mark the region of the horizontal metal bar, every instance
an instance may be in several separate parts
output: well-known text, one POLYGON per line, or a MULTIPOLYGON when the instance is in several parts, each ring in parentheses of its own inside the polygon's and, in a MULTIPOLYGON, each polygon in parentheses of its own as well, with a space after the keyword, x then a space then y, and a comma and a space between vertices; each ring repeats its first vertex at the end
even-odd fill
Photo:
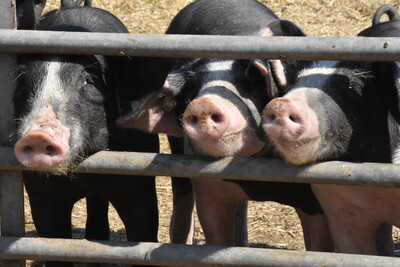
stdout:
POLYGON ((164 266, 247 266, 398 266, 400 262, 399 258, 333 253, 309 252, 272 249, 226 247, 171 244, 126 242, 116 242, 58 239, 32 238, 10 238, 0 238, 0 259, 11 260, 19 260, 23 259, 38 260, 89 262, 125 264, 138 264, 164 266))
MULTIPOLYGON (((375 186, 400 187, 400 165, 371 163, 355 163, 335 161, 320 163, 314 165, 296 166, 286 163, 279 159, 249 158, 229 157, 218 159, 207 157, 184 155, 176 155, 149 153, 123 152, 109 152, 104 151, 95 154, 84 161, 75 171, 82 173, 102 173, 128 175, 161 175, 178 177, 241 180, 270 181, 308 183, 321 183, 351 185, 368 185, 375 186)), ((11 148, 0 148, 0 169, 9 170, 27 170, 17 160, 11 148)))
POLYGON ((385 61, 400 60, 400 38, 382 38, 348 37, 272 37, 250 36, 214 36, 143 34, 55 32, 12 30, 0 30, 0 52, 19 53, 47 53, 123 55, 139 56, 175 57, 182 58, 191 57, 228 58, 275 59, 280 58, 310 60, 320 59, 333 60, 357 60, 372 61, 376 60, 385 61))

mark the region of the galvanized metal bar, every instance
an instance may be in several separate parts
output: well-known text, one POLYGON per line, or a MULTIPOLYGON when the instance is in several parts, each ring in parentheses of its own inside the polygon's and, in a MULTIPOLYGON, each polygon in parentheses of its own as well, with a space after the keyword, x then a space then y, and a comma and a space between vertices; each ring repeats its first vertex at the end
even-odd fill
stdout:
MULTIPOLYGON (((0 171, 0 200, 1 236, 13 236, 15 237, 24 236, 25 231, 24 216, 24 205, 22 179, 21 172, 0 171)), ((11 101, 15 85, 13 75, 16 64, 16 54, 0 54, 0 79, 1 83, 0 92, 0 146, 11 146, 9 135, 13 132, 14 107, 11 101)), ((15 0, 0 0, 0 29, 15 29, 16 25, 15 0)), ((21 267, 25 266, 25 260, 11 261, 2 262, 2 266, 11 267, 21 267)))
POLYGON ((400 258, 332 253, 310 252, 270 249, 207 246, 151 243, 115 242, 57 239, 31 238, 0 238, 0 259, 19 259, 65 261, 131 264, 166 266, 205 266, 227 266, 311 266, 399 266, 400 258))
MULTIPOLYGON (((184 155, 176 155, 149 153, 123 152, 114 152, 104 151, 95 154, 84 161, 75 171, 82 173, 103 173, 125 175, 146 175, 151 176, 158 175, 215 179, 267 181, 309 183, 321 183, 351 185, 364 185, 394 187, 400 187, 400 165, 371 163, 355 163, 335 161, 319 163, 314 165, 296 166, 286 163, 279 159, 249 158, 229 157, 218 159, 207 157, 184 155)), ((11 148, 0 148, 0 169, 9 170, 28 170, 19 164, 11 148)), ((36 169, 43 171, 47 169, 36 169)))
POLYGON ((274 37, 240 36, 215 36, 181 35, 141 34, 95 33, 52 32, 0 30, 0 52, 25 53, 103 54, 108 55, 150 56, 169 57, 245 58, 274 59, 278 58, 312 60, 320 59, 333 60, 362 60, 371 61, 376 60, 385 61, 400 60, 400 38, 376 38, 354 37, 274 37))
MULTIPOLYGON (((13 122, 13 111, 14 109, 12 101, 11 102, 14 87, 12 74, 15 70, 16 62, 16 55, 12 54, 0 54, 0 79, 1 83, 0 92, 0 112, 0 123, 1 127, 0 136, 0 146, 10 145, 9 137, 10 133, 14 130, 12 120, 13 122)), ((14 10, 12 5, 16 0, 4 0, 0 2, 0 28, 15 28, 15 14, 13 15, 14 10)), ((2 37, 0 33, 0 40, 2 37)), ((6 51, 0 51, 3 52, 8 52, 6 51)))

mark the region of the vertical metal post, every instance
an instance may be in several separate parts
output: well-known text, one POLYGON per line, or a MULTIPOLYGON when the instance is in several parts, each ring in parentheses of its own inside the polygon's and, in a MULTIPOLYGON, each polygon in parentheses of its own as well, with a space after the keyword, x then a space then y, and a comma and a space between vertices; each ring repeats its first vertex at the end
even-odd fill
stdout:
MULTIPOLYGON (((0 174, 0 206, 1 228, 1 236, 10 236, 17 237, 24 236, 25 230, 24 215, 23 189, 21 172, 2 171, 0 174)), ((0 54, 0 144, 2 146, 11 146, 10 135, 14 129, 13 125, 14 109, 12 101, 12 97, 15 87, 14 78, 14 74, 16 63, 16 55, 12 54, 0 54)), ((16 9, 15 0, 0 0, 0 28, 9 29, 16 29, 16 9)), ((0 265, 10 267, 25 267, 25 261, 3 261, 0 265)))

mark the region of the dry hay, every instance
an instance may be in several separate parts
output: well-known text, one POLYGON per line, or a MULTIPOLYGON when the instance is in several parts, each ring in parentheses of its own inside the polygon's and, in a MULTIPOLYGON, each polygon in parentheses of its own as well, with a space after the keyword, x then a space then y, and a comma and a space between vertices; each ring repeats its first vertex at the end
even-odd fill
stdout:
MULTIPOLYGON (((372 16, 378 7, 385 3, 390 3, 400 10, 400 3, 396 1, 381 1, 331 0, 268 0, 263 2, 273 10, 279 17, 293 21, 303 28, 309 36, 353 36, 363 29, 371 25, 372 16)), ((259 203, 252 202, 249 206, 249 240, 252 246, 263 247, 267 246, 280 248, 304 250, 304 246, 302 238, 302 233, 297 216, 292 208, 269 202, 259 203)), ((94 6, 106 9, 112 12, 124 22, 132 33, 163 33, 166 29, 169 22, 177 12, 191 1, 175 0, 94 0, 94 6)), ((159 242, 169 243, 168 231, 172 200, 171 195, 171 188, 169 179, 165 177, 158 177, 157 182, 157 188, 159 199, 160 219, 159 242)), ((80 201, 74 207, 73 214, 74 236, 82 239, 85 219, 85 201, 80 201)), ((113 231, 112 240, 124 238, 123 226, 114 209, 110 213, 110 223, 113 231)), ((25 205, 27 218, 26 227, 29 235, 35 235, 34 228, 29 212, 29 205, 25 205)), ((204 237, 197 221, 195 243, 204 244, 204 237)), ((50 0, 46 10, 58 7, 58 1, 50 0)), ((168 147, 164 138, 161 142, 163 152, 167 151, 168 147)), ((399 238, 397 229, 394 234, 395 240, 399 238)))
MULTIPOLYGON (((388 1, 379 0, 369 1, 345 0, 260 0, 270 8, 281 18, 290 20, 296 23, 303 28, 308 35, 313 36, 353 36, 366 27, 370 26, 372 17, 377 8, 383 4, 391 4, 400 10, 400 5, 399 1, 390 0, 388 1)), ((163 33, 166 29, 169 22, 179 10, 188 4, 193 1, 185 0, 94 0, 93 6, 99 7, 111 11, 122 20, 132 33, 163 33)), ((47 10, 59 7, 58 0, 49 0, 47 10)))

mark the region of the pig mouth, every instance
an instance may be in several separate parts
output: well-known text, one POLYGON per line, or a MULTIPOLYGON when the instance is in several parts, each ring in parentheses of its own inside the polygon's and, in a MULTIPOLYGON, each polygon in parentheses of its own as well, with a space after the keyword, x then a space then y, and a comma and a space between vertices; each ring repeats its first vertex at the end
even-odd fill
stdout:
POLYGON ((190 137, 189 138, 192 149, 198 153, 196 154, 200 154, 219 158, 220 157, 231 156, 237 153, 237 148, 232 145, 236 144, 241 138, 241 131, 237 131, 239 132, 232 133, 225 135, 221 136, 217 139, 209 138, 194 139, 190 137))
POLYGON ((273 145, 276 151, 288 162, 295 165, 302 165, 311 163, 316 162, 318 158, 317 151, 319 147, 322 139, 318 136, 314 137, 304 138, 300 140, 289 140, 279 139, 275 140, 269 139, 273 145))
POLYGON ((230 156, 249 157, 261 151, 265 146, 265 141, 259 139, 258 137, 252 136, 252 130, 250 134, 245 128, 241 130, 233 132, 227 133, 223 135, 217 139, 211 139, 207 138, 201 139, 193 139, 189 137, 190 143, 191 148, 199 154, 204 155, 220 158, 230 156), (258 140, 253 140, 256 138, 258 140))

